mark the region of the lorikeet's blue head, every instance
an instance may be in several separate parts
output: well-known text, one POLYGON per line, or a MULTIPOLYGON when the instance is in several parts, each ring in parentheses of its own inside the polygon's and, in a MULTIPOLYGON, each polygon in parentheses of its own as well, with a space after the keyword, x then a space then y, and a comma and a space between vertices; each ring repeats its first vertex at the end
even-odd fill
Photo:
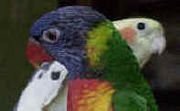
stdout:
POLYGON ((50 12, 44 15, 38 20, 35 22, 30 30, 30 41, 32 42, 33 41, 36 46, 37 47, 32 47, 32 43, 29 43, 30 49, 29 47, 30 52, 27 51, 27 54, 33 64, 38 64, 33 62, 40 62, 49 61, 53 59, 54 59, 65 65, 67 68, 69 73, 69 77, 72 79, 78 77, 85 71, 87 66, 86 59, 86 51, 85 47, 87 35, 87 32, 90 30, 99 23, 105 21, 106 19, 103 15, 92 9, 88 7, 80 6, 70 6, 61 8, 58 9, 50 12), (39 49, 39 51, 34 53, 34 50, 38 51, 36 50, 39 49))

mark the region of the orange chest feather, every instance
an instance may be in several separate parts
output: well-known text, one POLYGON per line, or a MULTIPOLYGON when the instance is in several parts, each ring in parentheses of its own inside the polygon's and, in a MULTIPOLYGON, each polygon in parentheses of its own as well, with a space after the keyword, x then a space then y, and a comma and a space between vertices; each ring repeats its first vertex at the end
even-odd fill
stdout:
POLYGON ((69 85, 68 98, 68 111, 112 111, 112 96, 115 91, 112 87, 113 86, 109 83, 105 81, 101 81, 96 79, 91 80, 85 79, 76 79, 78 80, 74 80, 70 81, 69 85))

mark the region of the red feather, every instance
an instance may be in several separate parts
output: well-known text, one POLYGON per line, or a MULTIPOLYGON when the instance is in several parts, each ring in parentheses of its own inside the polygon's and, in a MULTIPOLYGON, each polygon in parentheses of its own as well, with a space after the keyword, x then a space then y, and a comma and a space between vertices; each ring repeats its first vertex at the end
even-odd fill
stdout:
POLYGON ((27 46, 27 50, 26 54, 30 62, 33 66, 38 67, 36 66, 43 62, 49 62, 53 60, 53 59, 41 46, 36 44, 37 45, 33 44, 31 44, 27 46))

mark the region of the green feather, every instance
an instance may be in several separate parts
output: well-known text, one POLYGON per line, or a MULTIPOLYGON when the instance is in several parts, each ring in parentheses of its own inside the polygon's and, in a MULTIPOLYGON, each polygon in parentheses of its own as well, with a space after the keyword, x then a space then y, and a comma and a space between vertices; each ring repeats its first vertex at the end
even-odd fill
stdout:
POLYGON ((128 91, 124 90, 125 91, 116 92, 116 93, 113 97, 114 103, 115 101, 114 111, 147 111, 147 100, 141 96, 136 93, 132 91, 128 91))

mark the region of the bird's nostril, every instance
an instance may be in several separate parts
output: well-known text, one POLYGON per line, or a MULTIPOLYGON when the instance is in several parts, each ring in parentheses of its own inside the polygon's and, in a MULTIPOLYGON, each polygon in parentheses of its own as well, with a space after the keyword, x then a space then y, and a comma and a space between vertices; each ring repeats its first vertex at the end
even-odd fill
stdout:
POLYGON ((51 75, 51 79, 54 80, 58 80, 60 76, 61 72, 60 71, 58 72, 52 72, 51 75))
POLYGON ((41 79, 43 75, 43 73, 41 73, 38 77, 38 79, 41 79))

